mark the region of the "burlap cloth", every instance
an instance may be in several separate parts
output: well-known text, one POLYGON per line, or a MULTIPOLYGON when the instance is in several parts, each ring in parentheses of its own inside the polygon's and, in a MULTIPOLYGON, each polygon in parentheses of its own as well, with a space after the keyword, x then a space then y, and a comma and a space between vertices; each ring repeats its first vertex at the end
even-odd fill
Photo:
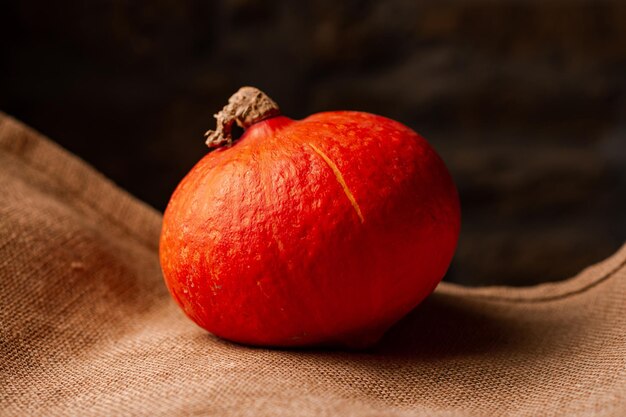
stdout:
POLYGON ((441 283, 436 293, 394 328, 375 349, 365 352, 269 350, 244 347, 216 339, 187 320, 166 293, 156 255, 161 216, 157 212, 123 192, 84 163, 15 120, 0 113, 0 412, 2 416, 214 415, 219 416, 575 416, 579 415, 626 416, 626 247, 607 260, 562 283, 526 288, 467 288, 441 283))

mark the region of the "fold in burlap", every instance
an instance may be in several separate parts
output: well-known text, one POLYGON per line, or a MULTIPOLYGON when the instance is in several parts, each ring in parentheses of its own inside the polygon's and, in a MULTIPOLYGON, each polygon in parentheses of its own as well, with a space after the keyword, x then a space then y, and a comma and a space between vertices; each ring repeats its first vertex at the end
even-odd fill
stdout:
POLYGON ((626 248, 602 263, 565 282, 523 289, 499 288, 470 289, 446 284, 387 334, 380 345, 368 352, 266 350, 244 347, 216 339, 187 320, 170 299, 162 282, 157 255, 160 214, 121 191, 92 169, 46 139, 12 119, 0 113, 0 416, 113 415, 319 416, 518 416, 577 415, 626 416, 626 248))

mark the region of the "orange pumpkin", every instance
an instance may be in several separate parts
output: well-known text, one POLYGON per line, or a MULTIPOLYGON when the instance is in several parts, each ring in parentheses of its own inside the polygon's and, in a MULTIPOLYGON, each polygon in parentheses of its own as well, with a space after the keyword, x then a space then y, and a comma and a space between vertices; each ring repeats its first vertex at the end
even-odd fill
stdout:
POLYGON ((337 345, 359 347, 373 344, 391 326, 431 293, 445 274, 455 250, 460 228, 460 210, 456 188, 442 160, 421 136, 398 122, 377 115, 350 111, 323 112, 298 121, 279 115, 277 106, 256 89, 243 88, 218 115, 218 130, 210 133, 209 144, 218 146, 198 163, 177 187, 165 212, 160 245, 160 258, 167 288, 186 314, 203 328, 220 337, 245 344, 271 346, 337 345), (233 142, 229 135, 233 121, 246 128, 242 138, 233 142))

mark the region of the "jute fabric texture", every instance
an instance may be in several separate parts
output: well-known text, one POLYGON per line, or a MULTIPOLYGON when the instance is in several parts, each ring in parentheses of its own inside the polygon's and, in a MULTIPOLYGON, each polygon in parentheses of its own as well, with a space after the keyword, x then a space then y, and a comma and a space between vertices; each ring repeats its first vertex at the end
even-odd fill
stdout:
POLYGON ((250 348, 219 340, 191 323, 174 304, 163 285, 157 251, 161 214, 122 191, 97 172, 44 137, 6 115, 0 114, 0 416, 491 416, 626 416, 626 246, 609 259, 563 282, 528 288, 466 288, 445 283, 429 298, 388 333, 377 347, 363 352, 323 350, 281 350, 250 348))

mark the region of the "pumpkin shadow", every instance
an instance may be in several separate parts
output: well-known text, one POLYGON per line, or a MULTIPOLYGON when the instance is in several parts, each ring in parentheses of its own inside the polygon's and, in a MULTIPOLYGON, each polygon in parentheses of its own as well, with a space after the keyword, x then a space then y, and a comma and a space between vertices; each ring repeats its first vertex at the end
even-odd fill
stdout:
POLYGON ((391 328, 376 345, 367 351, 372 354, 409 358, 439 358, 470 355, 487 355, 512 349, 518 350, 521 344, 526 344, 530 340, 524 336, 524 330, 517 321, 497 314, 497 309, 485 309, 482 301, 442 292, 437 292, 432 295, 391 328))

